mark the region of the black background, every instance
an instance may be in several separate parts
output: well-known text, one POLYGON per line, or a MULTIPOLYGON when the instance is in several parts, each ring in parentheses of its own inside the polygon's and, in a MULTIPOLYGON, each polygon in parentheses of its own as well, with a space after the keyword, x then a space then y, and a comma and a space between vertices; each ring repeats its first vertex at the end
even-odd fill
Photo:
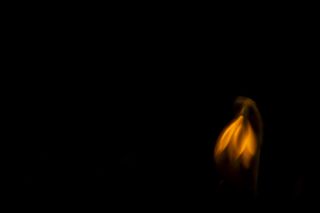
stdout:
POLYGON ((125 25, 108 26, 104 29, 90 25, 90 36, 85 39, 79 35, 83 27, 69 29, 68 24, 60 31, 43 31, 40 41, 33 37, 40 45, 35 47, 24 41, 17 46, 25 50, 32 48, 32 52, 19 52, 24 58, 17 66, 41 72, 24 74, 15 78, 22 82, 16 90, 18 103, 15 107, 19 121, 19 145, 23 151, 20 157, 22 189, 26 197, 49 197, 59 201, 67 201, 71 198, 91 198, 100 201, 119 199, 122 204, 154 201, 164 203, 168 201, 185 203, 197 201, 206 204, 214 203, 220 195, 216 191, 218 176, 214 167, 212 151, 220 131, 234 117, 233 102, 238 95, 246 96, 255 100, 261 112, 265 131, 262 151, 259 184, 259 200, 297 200, 311 197, 318 190, 315 176, 318 108, 317 97, 318 85, 315 70, 315 61, 309 39, 292 37, 295 27, 289 33, 279 25, 272 32, 269 25, 252 30, 256 23, 247 26, 234 20, 229 26, 220 22, 209 28, 207 23, 187 21, 186 25, 178 21, 162 27, 151 27, 155 22, 140 27, 128 20, 125 25), (105 29, 107 33, 101 34, 105 29))

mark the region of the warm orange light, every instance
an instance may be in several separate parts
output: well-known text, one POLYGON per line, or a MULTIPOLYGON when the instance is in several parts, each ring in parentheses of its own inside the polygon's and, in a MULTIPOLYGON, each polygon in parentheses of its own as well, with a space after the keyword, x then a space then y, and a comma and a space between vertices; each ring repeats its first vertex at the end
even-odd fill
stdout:
POLYGON ((214 155, 217 162, 221 161, 223 158, 227 158, 232 165, 236 166, 241 165, 246 168, 249 168, 252 159, 256 153, 257 147, 257 138, 249 121, 244 115, 240 114, 237 118, 232 121, 231 124, 226 127, 222 132, 219 137, 214 151, 214 155))

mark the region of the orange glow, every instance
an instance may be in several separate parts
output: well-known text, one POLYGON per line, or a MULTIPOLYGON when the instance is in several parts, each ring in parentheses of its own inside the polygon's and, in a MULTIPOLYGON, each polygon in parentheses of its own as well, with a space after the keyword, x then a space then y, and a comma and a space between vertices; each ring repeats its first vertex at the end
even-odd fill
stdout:
POLYGON ((214 155, 217 162, 221 161, 222 159, 226 157, 232 165, 236 166, 241 165, 245 168, 249 168, 252 159, 256 153, 257 149, 257 138, 249 121, 242 113, 237 118, 232 121, 222 132, 219 137, 214 151, 214 155))

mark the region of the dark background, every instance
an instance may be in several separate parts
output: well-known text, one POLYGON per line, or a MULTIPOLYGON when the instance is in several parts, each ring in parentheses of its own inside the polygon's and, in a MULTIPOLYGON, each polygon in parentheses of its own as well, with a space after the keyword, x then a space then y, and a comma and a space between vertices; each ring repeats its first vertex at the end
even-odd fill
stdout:
MULTIPOLYGON (((184 24, 178 21, 166 26, 151 28, 156 22, 140 27, 128 20, 124 25, 108 26, 103 30, 98 26, 89 25, 91 37, 84 39, 79 36, 84 28, 66 25, 61 31, 42 31, 41 36, 30 36, 39 43, 36 47, 29 42, 23 41, 17 45, 24 50, 18 53, 25 57, 17 66, 41 72, 21 75, 16 77, 21 84, 16 89, 18 102, 15 108, 21 131, 19 135, 22 152, 20 158, 21 172, 20 179, 24 196, 29 197, 67 201, 70 197, 94 199, 100 201, 115 199, 124 204, 157 202, 164 203, 168 201, 186 203, 199 201, 204 204, 210 204, 221 196, 217 191, 218 175, 213 162, 212 151, 220 131, 234 117, 233 102, 238 95, 252 97, 260 109, 264 123, 264 133, 259 180, 259 200, 300 200, 310 198, 317 190, 316 157, 318 107, 318 86, 312 44, 309 39, 292 37, 295 27, 289 33, 278 24, 271 32, 268 25, 252 30, 256 23, 247 26, 235 20, 229 26, 219 22, 211 28, 205 23, 188 21, 184 24)), ((29 26, 26 31, 34 31, 29 26)))
POLYGON ((214 166, 212 152, 216 140, 221 130, 234 116, 233 102, 238 95, 246 96, 255 100, 262 114, 264 123, 264 138, 262 150, 259 184, 259 199, 301 199, 311 197, 317 183, 315 175, 317 125, 312 124, 317 118, 317 104, 312 93, 283 81, 275 79, 266 79, 263 84, 261 79, 233 78, 229 76, 215 76, 214 74, 203 80, 196 75, 191 75, 187 80, 179 76, 169 84, 164 85, 165 79, 150 91, 137 95, 138 91, 133 92, 124 85, 125 91, 119 90, 113 95, 100 90, 89 89, 90 94, 82 93, 76 88, 59 91, 36 91, 28 93, 22 104, 27 107, 22 111, 22 132, 25 142, 21 142, 23 149, 21 164, 23 168, 21 178, 24 185, 25 192, 33 195, 86 196, 90 194, 102 198, 108 194, 123 199, 134 200, 144 192, 146 196, 160 196, 163 200, 181 198, 188 200, 198 199, 209 203, 220 195, 216 192, 219 179, 214 166), (169 193, 163 198, 161 193, 169 193))

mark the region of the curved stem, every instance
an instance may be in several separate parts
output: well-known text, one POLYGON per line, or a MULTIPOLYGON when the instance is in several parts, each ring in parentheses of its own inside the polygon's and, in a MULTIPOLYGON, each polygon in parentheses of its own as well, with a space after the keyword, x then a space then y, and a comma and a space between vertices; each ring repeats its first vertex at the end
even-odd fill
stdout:
POLYGON ((235 102, 241 104, 241 108, 240 113, 246 117, 247 113, 248 114, 250 109, 252 109, 255 118, 257 123, 256 122, 257 132, 257 137, 258 147, 256 155, 256 160, 253 166, 253 185, 254 195, 257 196, 258 190, 257 192, 258 186, 258 176, 259 172, 260 156, 260 152, 262 144, 263 132, 263 125, 261 116, 260 112, 257 107, 255 102, 251 99, 246 97, 239 96, 235 102))

